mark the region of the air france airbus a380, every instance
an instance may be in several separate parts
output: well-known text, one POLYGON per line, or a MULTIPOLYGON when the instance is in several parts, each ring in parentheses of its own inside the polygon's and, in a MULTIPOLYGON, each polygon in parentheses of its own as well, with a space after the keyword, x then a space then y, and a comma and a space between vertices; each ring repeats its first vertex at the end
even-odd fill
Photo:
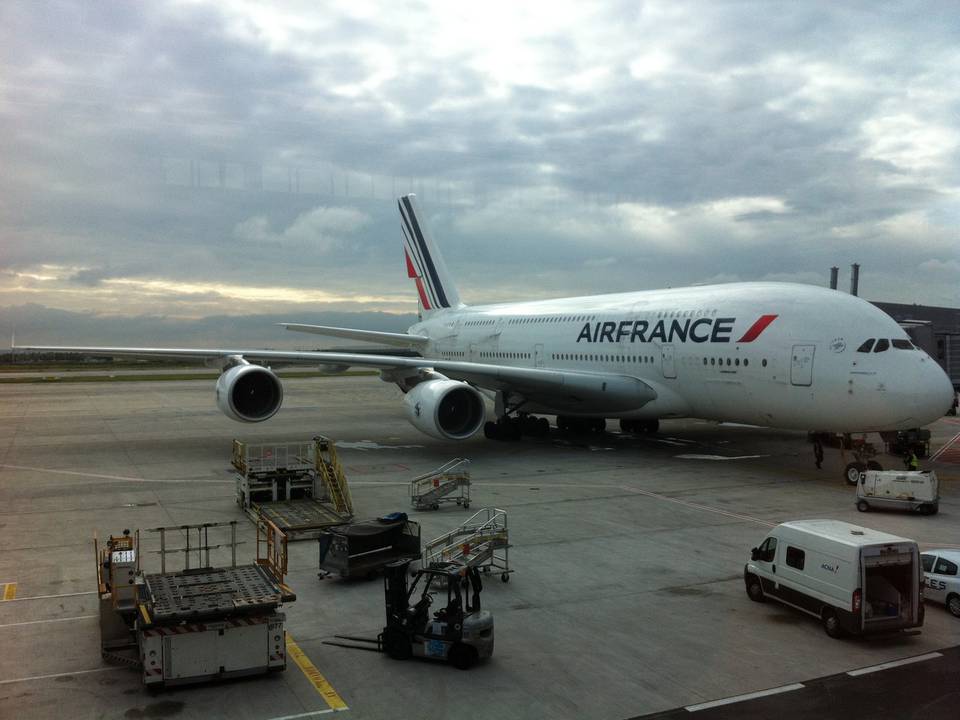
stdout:
POLYGON ((230 418, 251 423, 267 420, 281 408, 281 382, 270 369, 250 362, 317 364, 344 368, 354 366, 379 369, 383 380, 395 383, 405 392, 404 408, 414 427, 437 439, 464 440, 484 429, 488 437, 511 437, 544 431, 547 421, 534 415, 556 415, 559 428, 603 428, 606 418, 618 418, 624 431, 655 431, 661 418, 694 417, 775 427, 846 433, 916 428, 943 416, 952 402, 952 386, 939 364, 913 345, 896 321, 863 299, 823 288, 787 283, 741 283, 480 306, 463 304, 413 195, 398 200, 407 272, 417 287, 422 317, 406 334, 284 323, 291 330, 416 349, 421 358, 360 354, 250 350, 75 347, 34 347, 29 349, 106 356, 194 358, 221 363, 223 372, 216 384, 217 405, 230 418), (494 397, 496 422, 488 422, 484 394, 494 397))

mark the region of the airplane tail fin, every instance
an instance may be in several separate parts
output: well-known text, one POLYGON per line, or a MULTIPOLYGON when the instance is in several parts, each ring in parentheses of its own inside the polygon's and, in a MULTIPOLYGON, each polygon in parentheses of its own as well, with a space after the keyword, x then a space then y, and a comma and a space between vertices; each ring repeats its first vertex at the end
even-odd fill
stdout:
POLYGON ((422 310, 425 315, 446 308, 455 308, 462 305, 458 291, 434 242, 431 233, 424 220, 424 216, 414 194, 407 194, 398 200, 408 276, 415 281, 422 310))

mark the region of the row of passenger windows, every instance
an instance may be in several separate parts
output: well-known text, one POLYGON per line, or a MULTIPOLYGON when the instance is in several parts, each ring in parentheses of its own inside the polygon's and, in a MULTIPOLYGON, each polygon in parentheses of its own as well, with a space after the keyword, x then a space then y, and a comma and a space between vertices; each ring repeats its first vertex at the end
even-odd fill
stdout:
POLYGON ((877 339, 872 338, 867 340, 858 348, 857 352, 864 353, 868 353, 872 351, 875 353, 884 352, 892 345, 895 349, 912 350, 918 349, 909 340, 899 339, 888 340, 883 338, 877 339))
MULTIPOLYGON (((544 316, 507 318, 506 322, 510 325, 541 324, 567 322, 591 322, 602 318, 597 315, 585 315, 544 316)), ((691 310, 658 311, 655 316, 659 319, 670 318, 687 318, 716 316, 718 309, 699 309, 691 310)), ((496 325, 497 319, 477 319, 475 320, 468 320, 463 323, 467 327, 496 325)))
POLYGON ((605 355, 556 353, 552 355, 552 359, 564 361, 584 361, 615 362, 622 363, 626 362, 639 363, 651 363, 655 362, 655 356, 635 356, 605 355))
POLYGON ((480 352, 480 358, 507 359, 529 359, 532 355, 528 353, 512 352, 480 352))

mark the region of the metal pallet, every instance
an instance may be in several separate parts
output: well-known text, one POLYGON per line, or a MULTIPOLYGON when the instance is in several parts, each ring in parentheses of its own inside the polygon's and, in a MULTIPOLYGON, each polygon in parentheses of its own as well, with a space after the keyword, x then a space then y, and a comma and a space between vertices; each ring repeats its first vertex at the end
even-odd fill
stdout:
POLYGON ((275 580, 268 575, 259 564, 222 568, 205 568, 175 573, 145 575, 141 602, 146 605, 155 623, 220 616, 244 612, 258 612, 271 610, 281 604, 283 593, 275 580))

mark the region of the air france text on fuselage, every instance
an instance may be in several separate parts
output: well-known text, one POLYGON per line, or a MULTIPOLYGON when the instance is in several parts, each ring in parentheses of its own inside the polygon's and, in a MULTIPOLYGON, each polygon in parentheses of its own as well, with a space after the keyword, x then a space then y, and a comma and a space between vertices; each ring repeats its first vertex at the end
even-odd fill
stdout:
POLYGON ((645 320, 630 320, 584 323, 576 342, 599 343, 635 343, 660 342, 729 343, 736 318, 714 318, 659 320, 652 324, 645 320))

